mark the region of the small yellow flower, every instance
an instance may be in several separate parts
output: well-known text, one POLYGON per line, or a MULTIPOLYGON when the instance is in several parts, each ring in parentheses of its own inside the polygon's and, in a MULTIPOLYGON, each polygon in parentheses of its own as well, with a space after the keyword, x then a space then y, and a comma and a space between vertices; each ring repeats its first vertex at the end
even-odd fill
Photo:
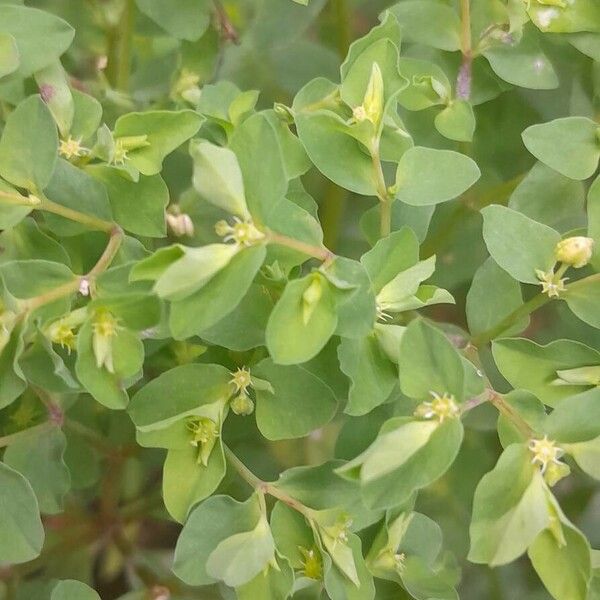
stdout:
POLYGON ((315 549, 307 549, 303 547, 298 547, 304 559, 302 563, 302 573, 308 578, 316 580, 321 580, 323 576, 322 561, 319 552, 315 549))
POLYGON ((536 270, 536 274, 542 286, 542 293, 546 294, 551 298, 556 298, 560 296, 560 293, 566 290, 565 282, 567 278, 561 278, 559 274, 552 271, 546 272, 540 270, 536 270))
POLYGON ((260 243, 265 240, 265 234, 256 227, 251 219, 243 221, 237 217, 234 217, 234 222, 232 226, 223 219, 215 224, 215 231, 219 237, 223 237, 224 242, 232 241, 238 246, 242 246, 249 247, 260 243))
POLYGON ((76 336, 73 327, 62 321, 58 321, 51 325, 48 331, 48 334, 52 343, 58 344, 69 352, 75 348, 76 336))
POLYGON ((376 126, 379 124, 383 116, 384 106, 384 86, 382 74, 378 63, 374 62, 372 66, 370 77, 362 104, 353 109, 353 117, 355 121, 360 122, 368 120, 376 126))
POLYGON ((219 429, 216 422, 206 417, 193 417, 188 420, 187 427, 192 434, 191 445, 199 448, 197 463, 206 466, 218 437, 219 437, 219 429))
POLYGON ((249 370, 244 367, 242 367, 231 373, 232 377, 230 382, 234 387, 236 392, 246 392, 247 388, 252 385, 251 375, 249 370))
POLYGON ((104 367, 109 373, 114 373, 113 354, 112 343, 114 337, 118 335, 118 332, 121 328, 117 318, 105 309, 101 309, 96 312, 92 321, 93 332, 92 341, 93 349, 98 369, 104 367))
POLYGON ((444 420, 458 417, 460 414, 460 408, 456 402, 453 395, 446 393, 441 395, 431 390, 432 400, 428 402, 424 402, 419 405, 414 412, 415 417, 426 419, 434 419, 438 420, 440 424, 444 422, 444 420))
POLYGON ((580 268, 588 264, 592 256, 594 241, 592 238, 581 236, 577 236, 564 239, 557 244, 555 251, 555 257, 557 261, 576 268, 580 268))
POLYGON ((86 155, 90 151, 81 145, 81 141, 73 138, 70 136, 65 140, 60 140, 59 147, 59 154, 68 160, 86 155))
POLYGON ((551 464, 558 465, 562 464, 559 459, 564 455, 564 450, 557 445, 545 435, 542 439, 530 439, 528 447, 533 456, 531 460, 532 464, 538 464, 541 468, 541 473, 544 474, 551 464))

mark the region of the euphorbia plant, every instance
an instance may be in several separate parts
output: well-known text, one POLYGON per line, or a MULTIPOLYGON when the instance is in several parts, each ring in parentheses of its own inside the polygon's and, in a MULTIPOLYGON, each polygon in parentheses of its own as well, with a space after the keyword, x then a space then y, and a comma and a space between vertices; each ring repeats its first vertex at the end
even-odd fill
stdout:
POLYGON ((0 599, 330 598, 336 600, 554 597, 558 600, 600 599, 600 560, 597 507, 600 494, 600 207, 598 93, 600 50, 600 8, 594 0, 494 0, 308 1, 274 0, 94 0, 78 2, 0 0, 0 508, 0 599))

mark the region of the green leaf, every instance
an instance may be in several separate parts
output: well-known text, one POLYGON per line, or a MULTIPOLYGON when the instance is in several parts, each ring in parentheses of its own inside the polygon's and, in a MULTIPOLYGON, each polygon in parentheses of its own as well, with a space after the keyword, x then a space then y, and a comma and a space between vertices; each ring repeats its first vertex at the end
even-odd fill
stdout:
POLYGON ((347 404, 344 412, 353 416, 363 415, 386 401, 395 386, 397 379, 397 373, 394 366, 384 354, 375 335, 370 335, 360 339, 353 339, 343 338, 338 348, 338 354, 341 370, 350 378, 351 382, 347 404))
POLYGON ((63 460, 66 447, 66 438, 60 429, 54 428, 36 438, 26 437, 11 444, 7 449, 4 455, 4 463, 22 474, 29 482, 33 489, 39 504, 40 512, 47 514, 56 514, 62 512, 64 495, 70 490, 70 473, 63 460))
POLYGON ((596 479, 600 479, 600 469, 598 465, 598 458, 600 450, 600 429, 598 417, 600 413, 600 390, 597 386, 565 400, 550 414, 545 423, 544 431, 564 449, 567 453, 571 454, 580 467, 587 473, 596 479))
POLYGON ((589 189, 587 200, 588 234, 594 241, 593 253, 591 262, 598 272, 600 269, 600 178, 596 178, 589 189))
POLYGON ((144 358, 144 347, 138 335, 126 329, 121 329, 112 341, 112 350, 115 373, 111 373, 103 366, 99 367, 93 348, 93 331, 92 322, 88 320, 81 328, 77 337, 77 358, 75 367, 78 379, 85 388, 98 402, 111 409, 124 409, 128 403, 128 395, 126 391, 126 380, 137 374, 142 367, 144 358))
POLYGON ((538 575, 547 589, 556 600, 588 600, 588 585, 591 574, 590 553, 590 546, 585 536, 567 521, 561 523, 561 531, 563 539, 559 540, 552 530, 542 531, 535 539, 528 550, 528 555, 538 575))
POLYGON ((151 19, 173 37, 193 42, 199 39, 210 25, 210 6, 208 2, 192 0, 181 0, 175 10, 160 0, 135 0, 140 11, 151 19))
POLYGON ((442 332, 422 320, 414 320, 408 326, 402 337, 400 345, 400 359, 399 363, 400 385, 403 393, 410 397, 422 400, 428 399, 433 391, 442 396, 445 393, 453 395, 458 403, 463 400, 464 372, 462 362, 458 352, 442 332))
POLYGON ((73 120, 75 110, 73 96, 67 79, 67 75, 59 60, 57 60, 39 71, 35 73, 35 80, 40 90, 41 96, 52 115, 58 127, 60 134, 63 138, 67 138, 69 134, 73 120))
MULTIPOLYGON (((105 186, 99 181, 91 177, 84 171, 72 165, 65 160, 59 159, 56 164, 52 177, 45 191, 45 195, 54 202, 69 209, 80 211, 107 221, 112 221, 112 212, 105 186)), ((77 235, 88 231, 87 226, 51 213, 45 213, 44 218, 49 228, 58 235, 63 236, 77 235)))
POLYGON ((27 562, 39 556, 44 540, 44 531, 39 513, 37 501, 31 486, 22 475, 0 461, 0 540, 0 563, 18 564, 27 562))
POLYGON ((277 566, 270 565, 260 573, 254 577, 251 581, 236 589, 236 593, 239 600, 254 600, 258 597, 268 600, 278 600, 281 598, 287 598, 292 592, 294 581, 294 573, 287 561, 276 555, 275 560, 277 566))
POLYGON ((132 164, 144 175, 149 176, 158 175, 161 171, 164 158, 179 147, 187 140, 196 134, 202 124, 202 117, 193 111, 183 110, 185 111, 150 111, 141 113, 132 112, 120 117, 115 124, 114 135, 116 140, 123 137, 147 136, 148 145, 143 146, 127 152, 126 161, 132 164))
POLYGON ((69 268, 64 264, 47 260, 36 259, 38 260, 15 260, 0 265, 0 275, 9 293, 16 298, 23 299, 31 298, 50 291, 59 286, 74 282, 75 277, 69 268))
POLYGON ((397 18, 401 26, 403 35, 410 41, 448 51, 455 51, 460 49, 460 21, 458 15, 451 7, 436 0, 405 0, 394 5, 390 10, 397 18))
POLYGON ((7 119, 0 141, 0 175, 9 182, 32 192, 41 191, 49 184, 56 161, 58 146, 58 137, 55 123, 50 112, 39 96, 35 95, 28 98, 20 103, 7 119))
POLYGON ((323 276, 316 273, 300 279, 288 282, 267 323, 266 336, 267 346, 275 364, 295 364, 308 361, 320 352, 336 329, 338 319, 336 311, 334 293, 331 286, 323 276), (293 339, 294 345, 288 342, 293 339))
POLYGON ((413 230, 408 227, 403 227, 398 231, 393 232, 388 236, 379 240, 372 249, 361 256, 361 262, 367 271, 372 283, 374 291, 377 293, 399 273, 404 271, 416 264, 419 258, 419 245, 418 240, 413 230))
POLYGON ((225 459, 221 440, 219 440, 212 451, 205 467, 198 459, 198 449, 188 442, 185 448, 168 450, 163 472, 163 497, 165 506, 170 515, 178 522, 184 523, 192 507, 212 494, 224 477, 226 470, 225 459))
POLYGON ((3 231, 0 235, 0 243, 4 249, 0 262, 9 262, 13 260, 45 259, 54 262, 70 266, 71 262, 70 258, 62 245, 41 231, 36 222, 30 218, 26 218, 22 222, 8 230, 3 231))
POLYGON ((33 210, 33 206, 22 206, 6 204, 2 201, 2 195, 7 194, 13 197, 18 197, 18 193, 19 192, 0 179, 0 229, 8 229, 19 223, 23 219, 33 210))
POLYGON ((152 237, 164 237, 166 233, 165 214, 165 208, 170 200, 167 187, 160 175, 149 177, 140 177, 139 182, 134 182, 124 176, 120 170, 108 166, 94 165, 86 169, 91 176, 103 183, 106 189, 115 221, 126 230, 137 235, 152 237))
MULTIPOLYGON (((238 245, 219 243, 194 248, 186 247, 178 247, 183 253, 159 275, 153 289, 156 294, 161 298, 173 301, 182 300, 204 287, 211 279, 228 265, 240 250, 238 245)), ((166 251, 162 251, 160 257, 166 256, 166 251)))
MULTIPOLYGON (((523 300, 520 285, 507 272, 500 268, 492 258, 488 258, 479 268, 474 275, 466 300, 466 311, 469 330, 473 336, 486 331, 497 325, 515 310, 523 304, 523 300)), ((529 323, 529 316, 524 316, 502 334, 507 335, 515 334, 526 329, 529 323)))
POLYGON ((539 469, 531 463, 531 453, 524 444, 512 444, 503 453, 494 469, 485 475, 480 481, 475 492, 472 521, 470 527, 471 547, 468 558, 471 562, 488 564, 493 567, 511 562, 523 554, 541 532, 550 527, 550 514, 545 483, 539 469))
POLYGON ((475 118, 471 104, 464 100, 454 100, 435 117, 435 126, 438 131, 447 138, 455 141, 468 142, 472 141, 476 125, 475 118))
POLYGON ((353 339, 359 339, 371 333, 376 319, 376 308, 375 295, 372 290, 371 282, 365 269, 361 263, 344 257, 336 257, 322 272, 336 288, 336 309, 338 320, 335 332, 336 335, 353 339))
POLYGON ((243 179, 236 155, 230 149, 217 146, 205 140, 196 140, 191 143, 190 152, 194 162, 194 187, 206 200, 228 212, 244 219, 250 218, 245 198, 243 179))
POLYGON ((56 584, 52 590, 50 600, 100 600, 100 597, 95 590, 83 583, 75 580, 63 580, 56 584))
POLYGON ((567 291, 562 293, 562 297, 566 302, 573 313, 583 321, 595 328, 600 328, 600 313, 598 310, 598 303, 600 300, 600 279, 596 278, 590 278, 575 282, 568 286, 567 291))
POLYGON ((448 150, 439 150, 422 147, 414 147, 405 152, 399 162, 396 177, 396 184, 398 188, 396 198, 401 201, 414 206, 419 206, 436 204, 450 200, 460 195, 473 185, 480 178, 480 172, 475 162, 467 156, 448 150))
POLYGON ((515 35, 505 37, 509 41, 493 45, 483 52, 495 73, 504 80, 515 85, 531 89, 544 90, 558 88, 559 80, 551 62, 542 50, 534 28, 525 27, 521 38, 515 35))
POLYGON ((484 219, 483 236, 489 253, 498 265, 518 281, 525 283, 540 284, 536 274, 536 270, 547 272, 555 265, 554 251, 557 244, 560 240, 560 235, 553 229, 535 221, 511 209, 498 205, 491 205, 481 211, 484 219))
POLYGON ((20 59, 18 47, 15 38, 9 33, 2 32, 0 35, 0 78, 4 77, 14 72, 19 67, 20 59))
POLYGON ((0 5, 0 33, 10 35, 15 39, 19 57, 19 66, 15 76, 25 78, 42 69, 56 60, 66 51, 71 44, 75 33, 72 27, 63 20, 48 12, 29 7, 4 4, 0 5))
POLYGON ((570 383, 568 376, 561 377, 561 373, 567 373, 571 370, 600 364, 600 353, 593 349, 579 342, 564 339, 554 341, 545 346, 526 339, 501 339, 493 342, 492 348, 494 359, 500 371, 513 387, 528 390, 550 406, 557 406, 565 399, 594 385, 593 380, 589 383, 570 383))
POLYGON ((242 302, 265 258, 266 251, 264 246, 256 246, 250 248, 246 248, 233 257, 230 263, 200 288, 185 298, 172 303, 169 321, 169 326, 173 336, 177 339, 184 339, 196 334, 200 334, 226 317, 242 302))
POLYGON ((376 190, 371 158, 362 150, 358 142, 348 134, 345 120, 327 108, 338 107, 335 100, 328 101, 337 94, 337 86, 325 79, 319 78, 308 83, 296 96, 293 106, 298 134, 313 164, 327 177, 340 186, 361 195, 376 196, 376 190), (317 110, 311 109, 311 105, 318 107, 319 103, 324 106, 317 110))
POLYGON ((399 50, 401 42, 401 31, 397 20, 393 13, 386 11, 382 16, 380 23, 374 27, 364 36, 352 42, 348 51, 346 58, 342 64, 340 70, 342 79, 345 79, 348 72, 354 63, 363 52, 374 43, 382 39, 390 40, 399 50))
POLYGON ((330 568, 326 570, 324 580, 326 590, 332 600, 373 600, 375 597, 375 589, 373 578, 366 565, 363 557, 360 538, 357 535, 349 534, 347 546, 350 551, 349 553, 355 564, 357 581, 357 585, 350 581, 348 578, 336 564, 332 564, 330 568))
POLYGON ((102 105, 95 98, 76 89, 71 90, 75 109, 70 132, 73 139, 85 141, 89 139, 99 128, 102 117, 102 105))
POLYGON ((27 387, 27 383, 23 372, 18 362, 25 346, 23 337, 26 323, 17 323, 3 335, 2 342, 3 346, 0 352, 0 408, 4 408, 16 400, 27 387))
POLYGON ((232 390, 229 382, 231 375, 227 369, 221 365, 203 364, 190 364, 176 367, 160 375, 148 383, 133 396, 128 411, 133 422, 139 430, 148 431, 165 427, 188 415, 193 415, 199 407, 225 399, 231 394, 232 390))
POLYGON ((419 111, 437 105, 449 103, 452 93, 451 85, 444 71, 437 65, 431 62, 414 58, 402 57, 399 62, 400 71, 409 81, 409 86, 398 94, 398 101, 401 106, 412 111, 419 111))
POLYGON ((213 496, 205 501, 191 512, 178 539, 175 551, 173 570, 176 576, 189 585, 200 586, 216 582, 206 571, 206 563, 209 556, 221 542, 232 535, 253 529, 256 525, 260 517, 260 511, 256 496, 252 496, 242 504, 227 496, 213 496))
POLYGON ((534 24, 543 32, 554 32, 559 33, 585 31, 591 31, 600 32, 600 7, 592 0, 577 0, 565 5, 554 5, 537 0, 528 5, 528 14, 534 24))
POLYGON ((453 462, 460 448, 463 436, 463 428, 459 418, 450 418, 441 422, 430 420, 418 421, 408 417, 399 417, 388 420, 383 426, 377 438, 363 453, 336 471, 341 475, 360 482, 367 505, 376 508, 390 508, 402 504, 416 491, 429 485, 443 475, 453 462))
POLYGON ((272 210, 284 197, 288 187, 287 175, 278 141, 278 137, 273 126, 265 114, 259 113, 249 117, 235 129, 230 141, 230 148, 236 154, 243 177, 245 194, 249 210, 255 220, 259 222, 265 220, 272 210))
POLYGON ((351 107, 362 106, 367 91, 373 68, 373 64, 378 64, 384 83, 383 92, 383 106, 400 91, 406 87, 407 81, 398 71, 398 49, 395 43, 389 39, 380 39, 363 50, 354 60, 345 73, 340 90, 342 100, 351 107))
POLYGON ((202 330, 201 337, 209 343, 221 346, 236 351, 244 351, 265 345, 265 330, 269 315, 273 307, 273 302, 267 290, 257 284, 251 284, 246 294, 235 309, 216 323, 208 328, 202 330))
POLYGON ((235 534, 220 542, 208 557, 206 567, 208 574, 212 577, 223 582, 230 587, 237 587, 247 583, 266 568, 270 561, 274 560, 275 546, 269 525, 265 517, 261 516, 255 528, 251 530, 235 534))
POLYGON ((324 382, 301 366, 276 366, 271 359, 265 359, 251 370, 253 374, 270 382, 274 391, 256 390, 256 418, 258 427, 262 435, 271 440, 287 439, 305 436, 329 422, 335 414, 337 407, 337 401, 332 391, 324 382))
POLYGON ((585 117, 564 117, 546 123, 529 126, 522 134, 523 141, 528 150, 539 160, 560 173, 572 179, 579 180, 587 179, 596 171, 600 157, 600 146, 597 136, 598 124, 585 117))
POLYGON ((519 184, 510 197, 508 207, 521 213, 532 219, 561 231, 568 231, 574 227, 576 216, 582 212, 584 201, 584 186, 582 182, 570 179, 548 167, 542 163, 538 161, 519 184))

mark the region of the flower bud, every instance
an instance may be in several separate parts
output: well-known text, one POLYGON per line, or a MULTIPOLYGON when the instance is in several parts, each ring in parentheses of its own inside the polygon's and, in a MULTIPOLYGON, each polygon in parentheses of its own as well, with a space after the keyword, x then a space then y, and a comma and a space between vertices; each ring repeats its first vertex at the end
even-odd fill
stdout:
POLYGON ((580 268, 588 264, 592 256, 594 242, 592 238, 581 236, 577 236, 567 238, 559 242, 555 249, 555 256, 556 260, 563 263, 574 267, 575 268, 580 268))
POLYGON ((278 118, 285 123, 292 124, 294 121, 294 114, 292 108, 289 107, 281 103, 277 102, 273 105, 273 109, 278 118))
POLYGON ((190 237, 194 235, 194 226, 193 222, 188 214, 182 213, 178 207, 172 207, 166 216, 167 225, 173 234, 177 237, 187 236, 190 237))
POLYGON ((254 403, 246 392, 241 392, 231 401, 230 406, 234 414, 241 416, 247 416, 251 414, 254 410, 254 403))
POLYGON ((372 68, 370 77, 363 101, 363 105, 367 118, 376 125, 380 123, 384 110, 384 85, 381 71, 378 63, 374 62, 372 68))
POLYGON ((318 303, 322 296, 323 291, 322 287, 322 283, 319 277, 315 276, 310 284, 306 289, 302 295, 303 323, 307 325, 318 303))

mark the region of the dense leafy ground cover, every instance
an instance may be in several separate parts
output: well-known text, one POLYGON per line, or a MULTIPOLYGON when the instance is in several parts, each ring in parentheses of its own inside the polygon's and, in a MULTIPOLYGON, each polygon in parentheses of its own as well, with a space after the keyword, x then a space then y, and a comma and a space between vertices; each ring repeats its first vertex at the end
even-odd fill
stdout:
POLYGON ((600 392, 600 142, 600 4, 594 0, 310 0, 0 0, 0 598, 4 600, 296 599, 371 600, 535 599, 596 600, 600 594, 600 392))

